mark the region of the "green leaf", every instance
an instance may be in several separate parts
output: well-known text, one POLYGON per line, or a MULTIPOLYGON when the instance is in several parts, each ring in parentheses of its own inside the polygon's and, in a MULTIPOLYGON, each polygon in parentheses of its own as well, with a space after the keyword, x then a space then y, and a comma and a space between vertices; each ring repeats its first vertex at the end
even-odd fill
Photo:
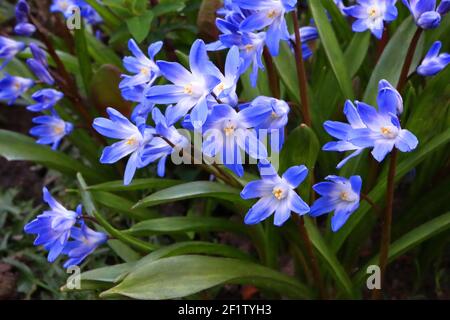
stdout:
POLYGON ((76 55, 78 59, 79 71, 81 75, 85 89, 88 90, 90 86, 90 82, 92 77, 92 66, 88 50, 87 42, 85 34, 85 28, 83 22, 81 28, 76 28, 74 33, 75 47, 76 55))
POLYGON ((313 130, 304 124, 302 124, 296 128, 290 133, 280 154, 280 173, 284 173, 290 166, 304 165, 308 168, 309 172, 307 179, 300 185, 299 190, 301 196, 308 201, 310 194, 311 186, 313 182, 315 165, 320 149, 320 144, 313 130))
POLYGON ((97 173, 96 171, 84 165, 79 161, 68 156, 61 152, 52 150, 52 149, 46 146, 38 144, 32 139, 24 135, 15 132, 4 130, 0 130, 0 156, 4 157, 9 161, 30 161, 41 164, 47 167, 71 176, 75 176, 77 172, 81 172, 91 181, 99 181, 103 180, 102 176, 97 173))
POLYGON ((149 178, 147 179, 135 179, 128 185, 123 185, 123 180, 119 180, 107 182, 95 185, 88 186, 87 190, 98 191, 129 191, 149 189, 153 190, 154 189, 158 190, 184 183, 182 180, 161 179, 157 178, 149 178))
MULTIPOLYGON (((426 144, 424 145, 419 144, 418 149, 410 153, 407 158, 400 162, 397 166, 395 181, 398 182, 401 178, 427 158, 427 156, 441 147, 446 145, 450 140, 450 129, 448 129, 435 137, 426 144)), ((345 240, 370 211, 371 207, 366 201, 361 202, 360 208, 354 213, 351 216, 344 226, 337 232, 330 235, 329 243, 330 243, 334 252, 337 252, 342 246, 345 240)), ((377 202, 385 195, 386 189, 386 171, 380 177, 377 184, 368 195, 373 201, 377 202)))
POLYGON ((305 226, 308 232, 308 234, 313 245, 322 258, 326 263, 331 272, 330 273, 336 280, 337 283, 346 294, 349 297, 355 297, 355 293, 353 289, 352 283, 349 276, 339 261, 322 236, 319 231, 309 217, 305 217, 305 226))
POLYGON ((280 77, 291 97, 295 98, 296 102, 300 102, 299 90, 298 83, 297 75, 295 65, 295 58, 288 44, 283 41, 280 45, 280 50, 279 55, 273 58, 274 63, 278 71, 280 77))
POLYGON ((246 202, 240 198, 240 190, 216 182, 202 181, 196 181, 174 186, 154 193, 138 202, 134 207, 146 207, 188 199, 197 198, 213 198, 231 201, 232 202, 246 205, 246 202))
POLYGON ((168 234, 192 232, 204 232, 227 231, 242 233, 246 233, 247 229, 243 224, 234 222, 223 218, 205 217, 166 217, 162 218, 158 218, 140 222, 134 225, 128 230, 126 232, 135 236, 148 236, 158 234, 168 234))
POLYGON ((154 16, 153 12, 150 10, 139 16, 136 16, 131 18, 126 21, 128 29, 135 40, 140 43, 146 38, 149 33, 151 28, 151 24, 153 20, 154 16))
POLYGON ((119 68, 122 68, 122 60, 111 48, 100 41, 93 35, 90 33, 86 33, 86 39, 88 44, 88 48, 90 55, 98 64, 103 65, 108 64, 112 64, 119 68))
POLYGON ((355 76, 358 71, 363 63, 368 51, 370 43, 371 35, 368 31, 363 33, 355 33, 351 41, 344 54, 344 58, 349 71, 351 77, 355 76))
POLYGON ((114 212, 118 212, 130 218, 140 220, 140 221, 152 218, 158 217, 160 215, 155 211, 151 210, 147 208, 138 208, 132 209, 132 207, 135 204, 126 198, 107 192, 99 191, 91 191, 91 193, 96 202, 110 209, 114 212))
POLYGON ((335 76, 340 86, 343 95, 347 98, 353 100, 354 96, 351 80, 348 67, 345 62, 343 53, 339 45, 338 40, 330 23, 327 15, 321 1, 308 1, 310 9, 319 33, 321 42, 323 46, 335 76))
POLYGON ((300 283, 294 279, 266 267, 253 263, 236 259, 191 255, 165 258, 142 265, 131 273, 117 286, 102 293, 100 297, 113 297, 119 295, 139 299, 171 299, 184 297, 212 287, 229 283, 240 284, 250 284, 279 293, 285 296, 296 298, 306 298, 310 295, 307 289, 300 283))
MULTIPOLYGON (((430 221, 423 224, 404 235, 390 245, 389 252, 388 261, 391 262, 401 255, 434 236, 450 228, 450 212, 448 212, 430 221)), ((366 270, 369 265, 376 265, 380 259, 378 255, 369 260, 370 261, 354 276, 354 283, 361 284, 367 276, 366 270)))
MULTIPOLYGON (((375 105, 376 101, 377 89, 379 81, 385 79, 391 83, 395 88, 399 80, 404 61, 406 57, 409 47, 411 41, 417 28, 411 16, 402 23, 388 43, 376 66, 372 72, 372 74, 364 95, 363 101, 371 105, 375 105)), ((420 44, 419 44, 416 50, 420 50, 420 44)))
POLYGON ((168 14, 182 11, 184 9, 186 5, 185 4, 186 0, 163 0, 165 1, 160 1, 152 10, 155 16, 160 16, 168 14))

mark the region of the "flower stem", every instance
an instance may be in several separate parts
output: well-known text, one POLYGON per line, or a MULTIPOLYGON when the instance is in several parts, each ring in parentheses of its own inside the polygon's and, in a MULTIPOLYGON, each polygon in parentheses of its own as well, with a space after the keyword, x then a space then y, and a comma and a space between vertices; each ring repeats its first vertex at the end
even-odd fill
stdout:
POLYGON ((309 237, 308 232, 305 226, 304 217, 300 216, 296 216, 298 221, 298 228, 304 244, 306 249, 306 252, 309 258, 313 276, 315 284, 318 286, 321 297, 325 300, 327 296, 324 288, 322 279, 317 259, 315 255, 311 241, 309 237))
POLYGON ((292 13, 292 18, 294 27, 295 37, 295 41, 294 46, 296 66, 299 88, 300 97, 301 103, 301 112, 303 116, 305 122, 310 128, 312 125, 309 102, 308 99, 307 84, 307 80, 305 66, 303 58, 299 26, 297 10, 293 10, 292 13))
POLYGON ((423 31, 423 29, 422 28, 418 28, 415 33, 412 40, 404 63, 402 69, 398 84, 397 89, 400 93, 402 92, 407 82, 409 72, 412 62, 418 43, 418 42, 423 31))
MULTIPOLYGON (((391 154, 390 161, 388 177, 387 187, 386 210, 383 218, 382 227, 381 243, 379 263, 381 280, 380 278, 381 289, 383 286, 387 267, 389 250, 391 235, 392 214, 393 208, 394 197, 395 179, 397 158, 398 154, 398 150, 394 148, 391 154)), ((375 289, 372 296, 373 299, 379 299, 381 294, 381 290, 375 289)))
MULTIPOLYGON (((392 217, 394 197, 395 183, 396 167, 398 155, 398 150, 394 147, 393 151, 391 152, 389 170, 387 181, 387 185, 386 206, 382 224, 382 230, 380 252, 379 264, 381 275, 381 288, 383 288, 388 261, 390 241, 391 239, 391 231, 392 217)), ((402 69, 397 88, 400 94, 403 90, 407 82, 409 72, 417 46, 419 40, 423 30, 419 27, 415 33, 411 42, 402 69)), ((381 299, 381 290, 373 290, 372 299, 381 299)))
POLYGON ((274 65, 272 57, 267 47, 264 47, 263 54, 264 60, 266 65, 268 77, 269 79, 270 89, 274 98, 279 99, 280 99, 280 87, 279 78, 276 70, 274 65))

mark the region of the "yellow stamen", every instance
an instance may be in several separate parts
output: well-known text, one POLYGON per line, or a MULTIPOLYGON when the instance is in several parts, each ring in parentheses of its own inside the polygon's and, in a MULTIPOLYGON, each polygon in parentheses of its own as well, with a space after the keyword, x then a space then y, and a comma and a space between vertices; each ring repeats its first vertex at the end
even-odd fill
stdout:
POLYGON ((192 84, 188 84, 190 85, 186 85, 184 88, 184 93, 190 95, 194 94, 193 93, 193 88, 192 84))
POLYGON ((348 201, 350 200, 348 192, 343 191, 343 192, 340 193, 340 198, 344 201, 348 201))
POLYGON ((149 75, 150 71, 149 68, 145 67, 144 67, 140 69, 140 73, 144 74, 145 75, 149 75))
POLYGON ((281 200, 283 197, 283 190, 280 188, 274 188, 272 192, 275 198, 278 198, 276 199, 281 200))
POLYGON ((135 145, 137 142, 136 138, 132 137, 132 138, 127 139, 126 144, 129 145, 135 145))
POLYGON ((220 93, 225 89, 225 85, 222 83, 220 84, 216 87, 216 91, 219 93, 220 93))
POLYGON ((250 44, 246 45, 244 46, 246 47, 244 47, 247 53, 253 51, 254 49, 254 45, 250 44))
POLYGON ((235 126, 231 124, 230 125, 224 128, 224 133, 225 131, 226 136, 230 136, 230 135, 234 134, 235 128, 235 126))
POLYGON ((275 10, 271 10, 267 15, 268 18, 272 19, 278 15, 278 12, 275 10))
POLYGON ((386 127, 382 127, 381 129, 381 133, 384 135, 388 135, 392 133, 390 129, 386 127))
POLYGON ((368 13, 371 18, 373 18, 377 16, 378 14, 378 12, 376 8, 373 7, 369 9, 368 13))

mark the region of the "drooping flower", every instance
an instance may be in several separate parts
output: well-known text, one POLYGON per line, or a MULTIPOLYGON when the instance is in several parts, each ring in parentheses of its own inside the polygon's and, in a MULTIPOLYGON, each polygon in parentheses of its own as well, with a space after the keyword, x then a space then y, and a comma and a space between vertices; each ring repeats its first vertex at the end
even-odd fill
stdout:
POLYGON ((50 73, 48 69, 48 65, 47 58, 45 53, 38 45, 34 43, 30 43, 29 47, 30 47, 33 57, 34 58, 27 59, 26 63, 30 69, 35 75, 40 80, 45 83, 49 85, 53 85, 55 81, 53 77, 50 73))
POLYGON ((336 151, 338 152, 355 151, 342 160, 342 161, 338 163, 337 168, 339 169, 347 163, 350 159, 359 155, 364 149, 364 148, 355 145, 348 140, 349 134, 352 130, 362 128, 366 128, 366 126, 362 121, 356 108, 351 101, 347 100, 344 106, 344 113, 346 116, 348 123, 349 124, 345 123, 336 121, 326 121, 324 124, 324 128, 326 132, 335 138, 336 138, 340 141, 334 141, 326 143, 321 150, 328 151, 336 151))
POLYGON ((283 225, 293 212, 299 215, 304 215, 310 211, 309 207, 300 197, 295 190, 303 181, 308 174, 308 170, 304 165, 294 166, 290 168, 280 177, 274 169, 271 164, 266 161, 261 161, 258 166, 262 180, 250 181, 241 192, 241 198, 246 199, 260 198, 252 207, 246 215, 244 220, 246 224, 256 224, 266 219, 275 212, 274 217, 274 223, 277 227, 283 225))
POLYGON ((390 22, 396 19, 398 14, 398 11, 395 5, 396 0, 359 0, 357 4, 343 9, 346 14, 357 19, 352 26, 353 32, 363 32, 369 29, 376 38, 381 39, 384 28, 384 21, 390 22))
POLYGON ((345 223, 353 212, 358 209, 360 201, 360 193, 362 184, 362 180, 360 176, 352 176, 348 179, 337 176, 331 175, 324 178, 330 182, 321 182, 314 185, 313 188, 322 198, 317 199, 311 207, 310 215, 316 217, 334 211, 334 214, 331 220, 331 225, 333 232, 338 231, 345 223))
POLYGON ((442 1, 438 9, 436 7, 436 0, 403 0, 404 5, 409 9, 415 21, 418 26, 424 29, 431 29, 435 28, 439 26, 441 21, 441 15, 446 14, 445 5, 446 1, 442 1))
POLYGON ((285 18, 285 14, 296 9, 297 0, 256 0, 252 1, 244 0, 236 0, 235 2, 240 8, 244 9, 253 10, 254 12, 250 15, 240 24, 241 31, 248 32, 256 31, 268 27, 266 33, 266 44, 270 52, 273 56, 277 56, 279 52, 279 44, 281 40, 288 40, 290 36, 288 30, 285 18))
POLYGON ((442 0, 439 5, 437 9, 437 12, 442 16, 448 13, 449 10, 450 12, 450 0, 442 0))
POLYGON ((450 54, 446 53, 439 54, 441 49, 442 43, 439 41, 435 41, 420 65, 418 66, 417 71, 419 75, 426 76, 431 76, 435 75, 444 69, 450 62, 450 54))
POLYGON ((266 131, 271 140, 271 145, 274 151, 280 151, 284 143, 284 129, 288 122, 288 115, 290 111, 290 107, 285 101, 277 99, 271 97, 259 96, 253 100, 250 104, 240 106, 241 110, 247 107, 252 107, 258 109, 263 109, 269 106, 272 112, 266 114, 266 118, 256 127, 258 134, 260 133, 260 129, 268 130, 266 131))
POLYGON ((89 255, 96 250, 96 248, 103 244, 108 240, 108 236, 104 233, 95 231, 91 229, 81 220, 81 227, 72 227, 70 236, 73 240, 67 242, 62 252, 70 258, 63 264, 64 268, 70 268, 68 267, 79 265, 89 255))
POLYGON ((208 109, 207 98, 220 82, 220 75, 217 74, 217 69, 208 58, 204 42, 201 40, 196 40, 192 46, 189 57, 191 71, 186 70, 183 66, 175 62, 158 61, 157 64, 163 76, 173 84, 168 85, 154 86, 149 89, 147 93, 147 97, 150 102, 157 104, 169 104, 176 103, 174 110, 171 114, 173 118, 167 120, 172 124, 184 116, 191 110, 191 120, 194 127, 199 129, 205 122, 208 115, 208 109))
POLYGON ((29 16, 30 9, 28 4, 26 0, 19 0, 16 5, 15 8, 16 24, 14 28, 15 33, 19 35, 26 36, 30 36, 36 31, 36 27, 33 24, 29 23, 28 14, 29 16))
POLYGON ((367 127, 362 129, 355 129, 350 132, 348 139, 353 144, 363 148, 373 147, 372 154, 375 159, 379 162, 383 161, 386 155, 395 147, 402 152, 410 152, 416 148, 418 144, 418 140, 410 131, 401 128, 398 116, 392 112, 393 106, 387 106, 379 105, 378 111, 373 107, 361 102, 356 102, 358 110, 362 120, 367 127))
POLYGON ((70 134, 73 130, 73 124, 65 121, 60 118, 55 112, 53 115, 45 115, 36 117, 31 121, 38 125, 30 129, 30 134, 38 138, 37 142, 38 144, 51 145, 53 150, 57 149, 61 141, 65 136, 70 134))
POLYGON ((129 155, 131 155, 127 163, 124 176, 124 185, 128 185, 131 181, 137 169, 145 166, 142 161, 142 153, 144 149, 153 137, 154 129, 147 126, 143 118, 137 118, 137 126, 131 122, 119 112, 112 108, 108 108, 107 112, 110 118, 98 118, 94 119, 93 126, 95 130, 104 136, 109 138, 122 140, 104 148, 99 162, 106 164, 112 164, 129 155))
POLYGON ((49 252, 48 259, 49 262, 54 262, 56 259, 62 252, 70 236, 72 229, 81 213, 82 208, 80 204, 75 211, 70 211, 65 208, 51 196, 48 190, 44 186, 43 191, 43 200, 50 206, 50 210, 46 211, 39 215, 32 221, 25 225, 24 230, 26 233, 38 235, 33 244, 37 246, 41 245, 49 252))
POLYGON ((33 80, 31 79, 14 76, 7 75, 2 79, 0 81, 0 100, 4 100, 8 101, 8 105, 12 105, 18 97, 19 97, 23 94, 35 84, 33 80))
POLYGON ((161 75, 158 67, 154 61, 154 58, 161 49, 163 44, 161 41, 156 42, 150 45, 148 49, 148 54, 150 58, 146 57, 133 39, 130 39, 128 43, 128 48, 134 56, 128 56, 123 59, 123 63, 126 70, 135 75, 132 76, 124 75, 119 87, 122 89, 142 85, 152 85, 159 76, 161 75))
POLYGON ((32 96, 32 99, 38 103, 28 106, 27 108, 29 111, 38 112, 51 109, 62 99, 64 95, 60 92, 54 89, 44 89, 36 91, 32 96))
POLYGON ((1 65, 0 66, 0 70, 4 68, 9 61, 14 58, 16 54, 22 51, 26 48, 26 45, 22 42, 16 41, 6 37, 0 36, 0 57, 3 61, 1 65))
POLYGON ((243 176, 243 169, 241 157, 241 151, 243 151, 255 159, 263 159, 267 157, 267 151, 264 145, 260 142, 254 129, 266 119, 271 114, 272 110, 271 105, 265 105, 258 108, 250 107, 243 109, 238 112, 228 105, 216 105, 213 108, 209 117, 203 128, 204 137, 202 150, 205 155, 212 158, 216 157, 223 164, 239 176, 243 176))
POLYGON ((170 106, 166 109, 166 113, 164 116, 157 107, 152 110, 152 118, 155 123, 155 136, 144 151, 142 156, 143 161, 146 165, 153 162, 158 161, 157 168, 157 172, 158 176, 163 177, 165 174, 165 164, 168 157, 169 156, 175 153, 179 154, 182 151, 186 150, 190 152, 190 141, 175 128, 167 119, 171 118, 173 117, 169 114, 175 110, 170 106))

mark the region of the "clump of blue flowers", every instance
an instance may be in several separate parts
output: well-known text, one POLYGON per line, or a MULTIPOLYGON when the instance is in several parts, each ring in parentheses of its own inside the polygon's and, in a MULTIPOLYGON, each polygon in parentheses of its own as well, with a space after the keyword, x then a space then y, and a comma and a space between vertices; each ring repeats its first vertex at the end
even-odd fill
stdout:
POLYGON ((43 194, 44 201, 49 205, 50 209, 37 216, 36 219, 28 223, 24 228, 26 233, 38 235, 33 243, 38 246, 42 246, 49 252, 48 257, 48 262, 53 262, 62 254, 67 254, 70 259, 63 265, 67 267, 80 264, 95 248, 107 241, 107 235, 89 229, 82 220, 82 208, 79 204, 75 211, 68 210, 51 196, 47 188, 43 188, 43 194), (76 226, 77 222, 81 224, 81 229, 76 226))

